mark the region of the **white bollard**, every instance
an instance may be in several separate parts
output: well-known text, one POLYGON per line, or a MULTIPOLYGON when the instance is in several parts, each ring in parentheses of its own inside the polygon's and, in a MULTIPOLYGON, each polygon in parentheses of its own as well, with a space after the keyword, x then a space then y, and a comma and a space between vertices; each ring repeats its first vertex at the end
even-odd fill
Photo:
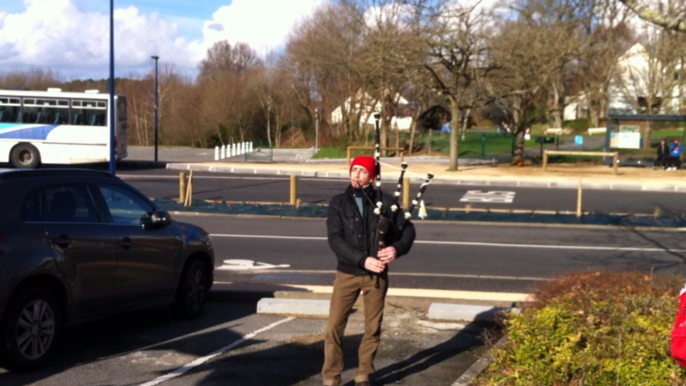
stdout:
POLYGON ((242 154, 245 154, 246 152, 245 142, 242 142, 241 145, 242 154))
POLYGON ((236 149, 236 145, 234 142, 231 146, 231 156, 236 156, 237 154, 236 149))
POLYGON ((253 150, 253 142, 249 142, 249 152, 252 152, 253 150))
POLYGON ((244 153, 241 150, 241 144, 239 143, 237 143, 237 155, 241 155, 244 153))
POLYGON ((217 146, 215 146, 214 159, 215 161, 219 160, 219 147, 217 146))
POLYGON ((226 157, 226 149, 225 145, 222 145, 221 150, 221 159, 225 159, 226 157))

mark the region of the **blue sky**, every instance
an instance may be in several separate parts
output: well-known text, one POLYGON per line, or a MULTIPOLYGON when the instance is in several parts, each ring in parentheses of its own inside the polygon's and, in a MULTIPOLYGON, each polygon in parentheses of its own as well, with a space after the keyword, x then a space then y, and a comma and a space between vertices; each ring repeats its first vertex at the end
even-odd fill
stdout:
MULTIPOLYGON (((176 69, 187 74, 194 74, 207 49, 219 40, 227 40, 232 44, 240 41, 248 44, 262 56, 273 50, 279 50, 295 24, 327 0, 114 0, 115 16, 115 59, 117 76, 141 76, 151 69, 150 55, 160 55, 160 65, 173 64, 176 69)), ((0 0, 0 71, 27 70, 35 68, 49 68, 57 71, 64 78, 108 78, 109 48, 109 0, 0 0)))

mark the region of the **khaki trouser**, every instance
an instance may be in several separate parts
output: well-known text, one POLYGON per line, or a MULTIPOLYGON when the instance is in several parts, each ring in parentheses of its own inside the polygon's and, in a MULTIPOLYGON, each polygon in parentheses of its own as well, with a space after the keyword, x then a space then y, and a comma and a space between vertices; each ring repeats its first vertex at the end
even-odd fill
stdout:
POLYGON ((365 322, 365 331, 359 349, 359 366, 354 375, 355 382, 361 382, 368 381, 370 376, 374 371, 373 361, 379 346, 384 303, 388 287, 388 279, 386 273, 379 278, 379 289, 375 289, 376 276, 357 276, 337 271, 332 295, 325 339, 325 359, 322 374, 325 385, 340 385, 340 375, 344 368, 342 342, 344 332, 351 310, 361 291, 363 292, 363 298, 365 322))

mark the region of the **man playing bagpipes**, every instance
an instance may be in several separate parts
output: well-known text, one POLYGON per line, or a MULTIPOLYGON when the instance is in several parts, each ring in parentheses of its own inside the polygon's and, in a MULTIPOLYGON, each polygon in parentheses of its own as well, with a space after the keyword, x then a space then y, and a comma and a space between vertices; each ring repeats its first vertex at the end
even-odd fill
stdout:
POLYGON ((338 264, 331 302, 325 340, 325 360, 322 372, 324 385, 341 385, 340 373, 344 370, 342 341, 349 314, 360 293, 363 292, 365 330, 359 349, 359 365, 354 374, 355 385, 364 386, 371 384, 369 378, 374 371, 373 360, 380 343, 381 324, 385 299, 388 288, 388 264, 411 250, 415 237, 415 227, 397 208, 397 199, 390 194, 384 194, 380 188, 374 189, 371 182, 380 177, 378 159, 368 156, 354 158, 350 167, 350 184, 343 194, 334 196, 330 202, 327 221, 328 241, 338 260, 338 264))

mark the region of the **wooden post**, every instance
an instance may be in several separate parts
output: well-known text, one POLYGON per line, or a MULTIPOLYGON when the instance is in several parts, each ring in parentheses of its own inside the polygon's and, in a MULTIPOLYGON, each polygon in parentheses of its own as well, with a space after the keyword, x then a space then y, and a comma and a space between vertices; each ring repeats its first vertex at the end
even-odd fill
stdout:
POLYGON ((582 214, 582 177, 579 177, 578 192, 577 206, 576 215, 577 218, 580 218, 582 214))
POLYGON ((290 182, 290 204, 292 205, 296 205, 296 194, 297 176, 295 175, 291 175, 290 182))
POLYGON ((410 200, 410 179, 406 177, 403 180, 402 206, 405 208, 409 208, 410 200))
POLYGON ((547 151, 544 151, 543 154, 543 170, 544 172, 547 171, 547 167, 548 155, 547 151))
POLYGON ((613 162, 614 174, 617 175, 618 173, 618 154, 619 153, 615 152, 613 158, 613 162))
POLYGON ((187 188, 186 193, 185 202, 185 206, 188 207, 192 206, 192 198, 193 192, 192 188, 193 180, 193 171, 191 168, 188 178, 187 188))
POLYGON ((404 161, 404 151, 402 150, 399 152, 400 156, 400 165, 401 163, 401 166, 404 161))
POLYGON ((179 203, 185 204, 186 198, 186 173, 184 172, 180 172, 179 177, 179 203))

